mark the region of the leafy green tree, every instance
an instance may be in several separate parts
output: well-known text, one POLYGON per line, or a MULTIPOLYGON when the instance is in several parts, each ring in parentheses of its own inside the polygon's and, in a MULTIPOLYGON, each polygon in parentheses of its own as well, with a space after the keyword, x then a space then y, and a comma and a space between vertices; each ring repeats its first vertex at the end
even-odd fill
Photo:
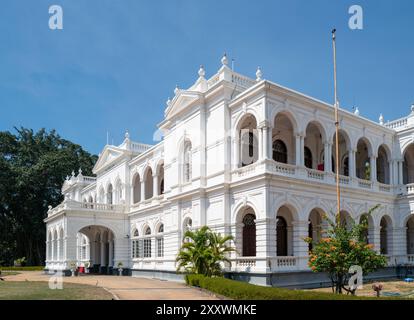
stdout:
MULTIPOLYGON (((318 244, 314 245, 309 255, 309 265, 312 271, 317 272, 327 272, 331 280, 333 292, 338 293, 345 291, 354 295, 357 288, 353 286, 347 287, 350 275, 349 271, 351 266, 360 266, 364 275, 374 271, 379 268, 386 266, 386 258, 373 250, 373 244, 366 244, 366 233, 368 226, 368 219, 362 219, 361 223, 357 224, 352 220, 348 226, 340 221, 338 214, 334 222, 325 216, 324 217, 328 222, 329 227, 326 231, 326 237, 322 238, 318 244)), ((363 216, 368 216, 379 207, 376 206, 363 216)), ((305 241, 311 244, 312 238, 306 238, 305 241)))
POLYGON ((231 263, 228 257, 228 253, 236 250, 227 244, 227 242, 233 240, 233 236, 222 236, 219 234, 213 232, 206 225, 195 231, 186 231, 181 249, 176 259, 178 272, 183 270, 189 273, 202 274, 209 277, 222 275, 221 263, 226 262, 231 263))
POLYGON ((47 215, 48 205, 57 206, 63 199, 60 191, 65 178, 73 169, 82 168, 85 175, 91 175, 93 166, 96 161, 97 157, 86 152, 80 146, 62 138, 54 130, 47 132, 44 128, 35 133, 32 129, 20 128, 15 128, 15 133, 7 132, 0 132, 0 264, 9 265, 16 259, 26 256, 28 265, 36 265, 43 264, 45 257, 45 226, 43 220, 47 215))

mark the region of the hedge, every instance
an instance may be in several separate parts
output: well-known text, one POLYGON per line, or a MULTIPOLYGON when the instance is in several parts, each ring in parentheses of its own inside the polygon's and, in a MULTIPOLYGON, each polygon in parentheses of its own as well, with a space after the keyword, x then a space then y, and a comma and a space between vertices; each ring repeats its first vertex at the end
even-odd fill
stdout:
POLYGON ((0 265, 0 270, 3 271, 43 271, 45 267, 43 266, 33 266, 17 267, 11 266, 7 267, 3 266, 2 268, 0 265))
POLYGON ((265 287, 219 277, 209 278, 202 275, 196 275, 186 275, 185 279, 188 285, 205 289, 209 291, 232 299, 241 300, 367 300, 365 299, 375 300, 379 298, 373 297, 359 297, 350 295, 308 291, 271 287, 265 287))

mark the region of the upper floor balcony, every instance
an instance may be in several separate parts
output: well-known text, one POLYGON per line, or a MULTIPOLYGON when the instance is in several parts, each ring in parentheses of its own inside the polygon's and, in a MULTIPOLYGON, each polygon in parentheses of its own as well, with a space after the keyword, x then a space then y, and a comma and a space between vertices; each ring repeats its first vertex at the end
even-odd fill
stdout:
POLYGON ((90 213, 92 214, 97 212, 102 213, 121 214, 126 212, 126 206, 121 204, 114 205, 116 204, 97 203, 85 202, 77 201, 69 199, 65 199, 62 203, 57 206, 53 208, 49 206, 48 214, 48 218, 63 212, 81 212, 86 214, 90 213))
MULTIPOLYGON (((335 173, 312 169, 295 165, 282 163, 267 159, 263 161, 259 161, 244 167, 238 168, 233 171, 231 176, 233 182, 239 181, 262 174, 271 174, 292 179, 297 179, 311 183, 320 183, 335 186, 336 184, 336 177, 335 173)), ((359 178, 342 175, 339 175, 340 186, 358 189, 368 190, 390 194, 392 194, 397 188, 391 185, 359 178)), ((410 187, 410 192, 414 194, 414 184, 410 187)))

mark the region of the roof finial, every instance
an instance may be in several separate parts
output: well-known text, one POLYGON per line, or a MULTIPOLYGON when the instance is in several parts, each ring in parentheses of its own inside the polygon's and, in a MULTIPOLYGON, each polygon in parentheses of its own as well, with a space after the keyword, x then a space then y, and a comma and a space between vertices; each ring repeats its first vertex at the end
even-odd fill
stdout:
POLYGON ((359 116, 360 113, 358 107, 355 107, 355 109, 354 114, 358 116, 359 116))
POLYGON ((414 103, 412 103, 411 106, 411 112, 413 112, 414 114, 414 103))
POLYGON ((174 91, 175 96, 176 95, 177 95, 179 91, 179 88, 177 84, 174 91))
POLYGON ((200 68, 198 72, 199 77, 204 78, 205 74, 205 70, 203 66, 204 65, 200 65, 200 68))
POLYGON ((170 98, 169 96, 166 102, 166 105, 169 106, 171 102, 170 98))
POLYGON ((83 169, 79 168, 78 173, 78 175, 82 175, 82 170, 83 169))
POLYGON ((262 72, 260 67, 257 67, 256 76, 256 81, 261 81, 262 79, 262 72))
POLYGON ((129 139, 130 135, 128 129, 127 129, 125 133, 125 139, 129 139))
POLYGON ((227 54, 225 52, 221 60, 221 62, 223 66, 227 66, 228 64, 227 54))
POLYGON ((379 117, 379 122, 382 126, 384 123, 384 118, 382 114, 382 112, 379 117))

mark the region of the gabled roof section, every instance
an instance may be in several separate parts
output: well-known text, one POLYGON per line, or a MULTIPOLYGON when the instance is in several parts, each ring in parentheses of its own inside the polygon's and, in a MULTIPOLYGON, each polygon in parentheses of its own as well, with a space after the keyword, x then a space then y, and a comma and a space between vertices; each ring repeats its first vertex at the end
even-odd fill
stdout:
POLYGON ((98 159, 93 169, 93 173, 96 174, 108 167, 112 164, 122 159, 126 153, 126 150, 110 145, 106 145, 103 150, 98 159))
POLYGON ((233 71, 228 66, 228 60, 225 54, 221 61, 222 65, 218 72, 209 79, 205 79, 205 71, 203 66, 201 66, 198 72, 199 77, 195 83, 188 89, 179 89, 177 86, 174 92, 175 95, 173 100, 168 99, 167 103, 167 107, 164 114, 165 118, 163 122, 168 121, 177 114, 204 97, 204 94, 212 88, 217 86, 224 81, 228 83, 234 84, 238 91, 243 91, 256 84, 261 78, 261 71, 259 68, 256 74, 256 81, 233 71))
POLYGON ((203 96, 200 92, 185 90, 179 90, 179 91, 172 101, 171 101, 169 105, 165 111, 165 118, 168 119, 172 117, 180 112, 193 103, 198 100, 203 96))
POLYGON ((121 161, 128 158, 144 153, 152 147, 151 145, 134 142, 130 140, 128 130, 125 134, 125 138, 123 142, 118 146, 110 145, 106 145, 103 150, 98 159, 93 169, 93 173, 96 175, 117 162, 121 161))

